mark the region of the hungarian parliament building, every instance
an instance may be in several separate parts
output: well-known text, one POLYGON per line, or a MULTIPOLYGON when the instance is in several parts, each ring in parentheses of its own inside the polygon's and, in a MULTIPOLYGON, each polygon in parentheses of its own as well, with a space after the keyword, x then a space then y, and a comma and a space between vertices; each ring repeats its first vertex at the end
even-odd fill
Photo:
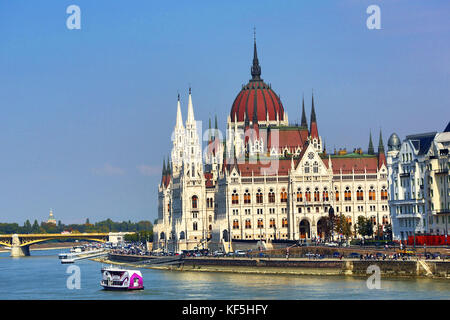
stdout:
POLYGON ((374 231, 390 224, 388 201, 388 187, 386 159, 381 132, 376 153, 370 135, 367 153, 358 148, 349 153, 344 149, 328 153, 318 130, 314 101, 312 95, 310 119, 308 124, 303 98, 301 124, 290 124, 281 100, 270 85, 263 81, 255 41, 250 81, 244 85, 232 104, 227 123, 225 137, 218 131, 216 118, 214 129, 209 125, 207 145, 203 151, 198 131, 201 123, 195 120, 191 89, 189 91, 187 118, 183 124, 180 101, 178 96, 176 121, 172 137, 173 145, 170 158, 164 163, 161 181, 158 187, 158 218, 154 228, 154 248, 175 251, 209 248, 216 250, 226 250, 233 241, 258 240, 268 242, 279 240, 323 239, 325 235, 325 222, 332 207, 335 215, 344 214, 353 231, 359 215, 372 220, 374 231))

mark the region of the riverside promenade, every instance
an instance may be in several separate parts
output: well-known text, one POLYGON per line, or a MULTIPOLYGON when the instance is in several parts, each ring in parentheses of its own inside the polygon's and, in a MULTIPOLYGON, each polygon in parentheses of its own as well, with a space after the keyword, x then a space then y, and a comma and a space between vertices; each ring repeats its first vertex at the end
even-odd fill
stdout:
MULTIPOLYGON (((214 272, 221 272, 282 275, 348 276, 365 277, 369 276, 368 267, 376 265, 379 269, 382 277, 407 278, 425 277, 429 278, 450 279, 450 261, 418 259, 414 258, 406 260, 366 260, 343 258, 324 258, 318 259, 314 258, 258 257, 184 257, 176 264, 161 266, 150 266, 143 262, 150 257, 118 254, 110 254, 106 260, 96 260, 105 263, 114 263, 128 265, 140 268, 159 269, 177 271, 214 272)), ((154 257, 151 259, 159 259, 154 257)))

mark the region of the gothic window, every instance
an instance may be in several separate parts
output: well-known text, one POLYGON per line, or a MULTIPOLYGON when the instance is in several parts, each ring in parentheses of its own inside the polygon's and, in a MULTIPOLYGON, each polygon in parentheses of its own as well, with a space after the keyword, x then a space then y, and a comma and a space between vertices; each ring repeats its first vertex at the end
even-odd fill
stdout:
POLYGON ((323 201, 329 201, 329 194, 327 188, 325 188, 323 192, 323 201))
POLYGON ((303 198, 303 197, 300 187, 297 191, 297 202, 302 202, 303 198))
POLYGON ((310 173, 310 169, 309 164, 308 162, 305 162, 304 167, 304 172, 306 173, 310 173))
POLYGON ((256 194, 256 201, 258 204, 263 203, 263 195, 261 191, 261 189, 258 189, 257 193, 256 194))
POLYGON ((258 218, 257 225, 258 228, 263 228, 264 226, 263 220, 261 217, 259 220, 258 218))
POLYGON ((269 203, 275 203, 275 194, 272 189, 271 189, 268 195, 269 203))
POLYGON ((245 223, 245 227, 246 229, 250 229, 251 227, 251 220, 250 219, 246 219, 245 223))
POLYGON ((209 219, 210 224, 212 221, 212 216, 210 215, 208 221, 209 219))
POLYGON ((388 198, 388 196, 387 191, 385 186, 383 186, 381 192, 381 200, 387 200, 388 198))
POLYGON ((287 218, 283 218, 282 221, 282 227, 288 227, 288 222, 287 218))
POLYGON ((232 204, 239 204, 239 196, 236 191, 237 190, 233 190, 232 197, 232 204))
POLYGON ((198 208, 198 198, 195 194, 193 197, 192 195, 192 208, 194 209, 198 208))
POLYGON ((375 191, 373 186, 370 186, 369 193, 369 200, 373 201, 376 200, 375 191))
POLYGON ((375 216, 371 216, 371 221, 373 225, 376 225, 376 217, 375 216))
POLYGON ((347 201, 351 201, 351 192, 349 188, 350 187, 346 187, 346 190, 344 192, 344 200, 347 201))
POLYGON ((351 227, 352 223, 352 219, 351 216, 347 216, 347 222, 351 227))
POLYGON ((280 201, 283 202, 287 202, 287 191, 286 193, 285 188, 283 188, 281 193, 280 194, 280 201))
POLYGON ((310 202, 311 200, 311 193, 309 189, 310 188, 307 188, 305 194, 306 201, 310 202))
POLYGON ((273 218, 271 218, 270 221, 270 226, 269 224, 270 228, 275 228, 276 227, 275 223, 275 219, 273 218))
POLYGON ((185 239, 185 235, 184 231, 181 231, 180 234, 179 239, 181 240, 185 239))
POLYGON ((314 192, 314 201, 319 202, 320 200, 320 194, 318 188, 316 188, 314 192))
POLYGON ((197 222, 193 222, 193 230, 196 231, 198 230, 198 226, 197 222))
POLYGON ((250 204, 251 202, 251 196, 248 190, 245 190, 244 197, 244 203, 246 204, 250 204))
POLYGON ((357 195, 357 200, 363 200, 364 196, 363 198, 363 191, 361 187, 362 186, 359 186, 356 193, 357 195))
POLYGON ((313 173, 318 173, 318 163, 316 160, 313 164, 313 173))
POLYGON ((234 219, 233 222, 233 229, 239 229, 239 221, 236 219, 234 219))

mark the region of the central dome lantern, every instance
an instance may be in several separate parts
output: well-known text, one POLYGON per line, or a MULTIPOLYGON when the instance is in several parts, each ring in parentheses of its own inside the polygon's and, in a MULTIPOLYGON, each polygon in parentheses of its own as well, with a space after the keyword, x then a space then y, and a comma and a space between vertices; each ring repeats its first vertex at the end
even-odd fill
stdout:
POLYGON ((251 70, 252 79, 247 84, 243 86, 233 103, 230 114, 231 122, 244 122, 248 121, 262 123, 273 122, 273 123, 286 120, 283 106, 279 97, 272 89, 270 85, 266 84, 261 77, 261 67, 260 67, 257 55, 256 40, 254 42, 254 55, 251 70))

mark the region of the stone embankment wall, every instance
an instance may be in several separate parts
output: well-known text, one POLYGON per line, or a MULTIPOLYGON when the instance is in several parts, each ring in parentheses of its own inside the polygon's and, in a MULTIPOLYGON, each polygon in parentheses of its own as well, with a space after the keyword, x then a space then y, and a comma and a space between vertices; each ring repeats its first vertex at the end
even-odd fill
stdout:
MULTIPOLYGON (((195 258, 185 258, 178 264, 165 267, 158 267, 174 270, 185 270, 225 272, 238 272, 272 274, 324 275, 337 275, 360 276, 368 277, 367 271, 370 265, 375 265, 379 267, 382 277, 424 277, 426 276, 450 279, 450 261, 429 260, 424 261, 433 275, 427 275, 427 273, 418 261, 412 260, 358 260, 320 259, 316 260, 288 258, 261 258, 197 257, 195 258)), ((128 262, 135 263, 144 260, 148 260, 149 256, 141 256, 110 254, 108 260, 120 262, 128 262)))

